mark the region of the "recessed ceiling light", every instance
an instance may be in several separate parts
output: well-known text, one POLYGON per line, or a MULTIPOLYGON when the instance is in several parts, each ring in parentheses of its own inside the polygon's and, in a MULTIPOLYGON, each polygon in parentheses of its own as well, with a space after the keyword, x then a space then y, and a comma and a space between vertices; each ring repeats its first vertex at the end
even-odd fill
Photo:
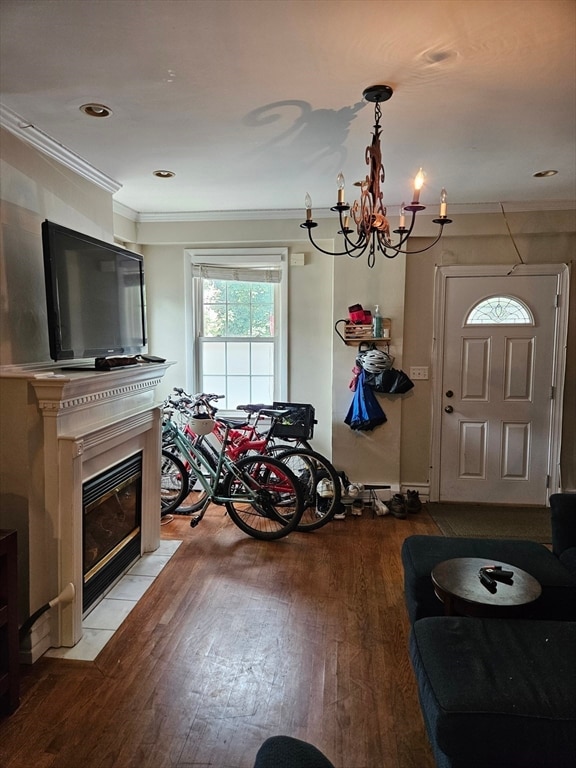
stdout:
POLYGON ((103 118, 108 117, 112 115, 112 110, 108 107, 102 104, 92 103, 88 103, 81 106, 80 110, 90 117, 94 117, 103 118))
POLYGON ((171 171, 167 170, 157 170, 153 172, 153 175, 159 178, 171 178, 175 176, 175 173, 171 171))
POLYGON ((541 178, 553 176, 558 174, 558 170, 545 170, 543 171, 537 172, 532 175, 536 178, 541 178))

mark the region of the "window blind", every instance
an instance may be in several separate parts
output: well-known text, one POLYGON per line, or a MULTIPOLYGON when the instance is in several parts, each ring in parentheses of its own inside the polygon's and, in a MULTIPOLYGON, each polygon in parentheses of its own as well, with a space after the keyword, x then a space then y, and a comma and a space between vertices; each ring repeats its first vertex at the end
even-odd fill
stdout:
POLYGON ((269 266, 263 267, 245 267, 221 266, 205 264, 194 264, 192 268, 194 277, 206 279, 230 281, 275 283, 281 283, 282 275, 281 269, 269 266))

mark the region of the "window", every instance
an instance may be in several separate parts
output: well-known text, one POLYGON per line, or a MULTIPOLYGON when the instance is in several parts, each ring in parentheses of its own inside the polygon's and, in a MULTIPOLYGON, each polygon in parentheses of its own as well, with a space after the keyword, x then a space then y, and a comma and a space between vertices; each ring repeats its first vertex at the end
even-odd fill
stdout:
POLYGON ((285 301, 286 281, 281 254, 268 252, 236 250, 221 252, 193 252, 192 257, 194 312, 194 390, 226 395, 219 403, 219 408, 233 410, 239 403, 256 402, 271 403, 275 400, 284 399, 286 375, 285 357, 286 335, 285 301))
POLYGON ((504 325, 509 324, 516 324, 533 325, 534 321, 531 313, 527 306, 518 299, 508 296, 497 296, 480 301, 469 313, 464 324, 469 325, 489 324, 493 325, 500 324, 504 325))

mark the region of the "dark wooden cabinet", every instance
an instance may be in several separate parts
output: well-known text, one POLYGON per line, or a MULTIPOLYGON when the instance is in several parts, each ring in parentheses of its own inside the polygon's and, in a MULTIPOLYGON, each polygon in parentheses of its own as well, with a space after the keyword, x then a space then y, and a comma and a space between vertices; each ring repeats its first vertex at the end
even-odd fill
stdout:
POLYGON ((17 568, 17 535, 15 531, 0 529, 0 716, 10 714, 19 706, 19 660, 17 568))

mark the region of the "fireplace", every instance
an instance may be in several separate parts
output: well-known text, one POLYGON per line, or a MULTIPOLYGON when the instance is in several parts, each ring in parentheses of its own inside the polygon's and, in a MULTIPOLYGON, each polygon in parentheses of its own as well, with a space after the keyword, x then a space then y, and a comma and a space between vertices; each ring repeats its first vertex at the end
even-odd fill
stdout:
POLYGON ((105 372, 78 371, 45 367, 0 369, 0 406, 7 425, 18 438, 0 449, 8 480, 0 496, 4 501, 0 509, 0 526, 18 530, 20 569, 19 591, 20 615, 26 617, 55 597, 71 582, 76 594, 71 604, 59 605, 41 615, 21 647, 21 661, 33 663, 49 648, 72 647, 83 637, 83 617, 140 555, 157 549, 160 539, 160 475, 161 411, 155 391, 170 363, 137 365, 105 372))
POLYGON ((141 554, 142 453, 138 453, 85 482, 83 486, 83 600, 82 609, 85 614, 141 554))

